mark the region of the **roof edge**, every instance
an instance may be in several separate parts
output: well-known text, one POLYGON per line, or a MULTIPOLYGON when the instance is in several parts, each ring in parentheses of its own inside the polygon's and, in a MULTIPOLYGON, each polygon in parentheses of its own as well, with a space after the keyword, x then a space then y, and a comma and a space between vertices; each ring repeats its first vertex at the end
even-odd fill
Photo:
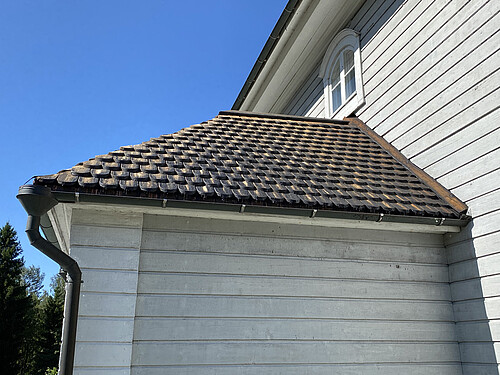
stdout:
POLYGON ((421 169, 413 163, 407 158, 396 148, 373 130, 366 125, 363 121, 356 117, 347 117, 343 119, 348 121, 359 129, 371 138, 393 157, 413 173, 425 184, 437 194, 442 199, 467 220, 465 217, 468 209, 468 206, 426 172, 421 169))
POLYGON ((229 110, 224 111, 220 111, 218 115, 234 115, 252 117, 265 118, 270 119, 293 120, 306 122, 327 123, 342 125, 341 124, 347 125, 350 122, 345 120, 331 119, 322 118, 314 117, 309 117, 290 115, 283 114, 265 113, 247 111, 229 110))
POLYGON ((261 72, 269 57, 273 51, 294 15, 302 0, 289 0, 276 24, 258 57, 247 78, 234 103, 232 109, 236 110, 240 108, 242 104, 261 72))
POLYGON ((430 227, 441 227, 438 232, 449 232, 452 227, 462 227, 468 224, 468 219, 441 218, 437 217, 395 215, 389 214, 323 210, 310 208, 298 208, 267 206, 259 206, 248 204, 222 203, 169 199, 146 198, 119 196, 108 196, 92 194, 51 191, 55 198, 61 203, 89 203, 133 206, 165 209, 169 208, 182 209, 192 209, 208 211, 227 212, 241 214, 252 214, 285 216, 303 219, 337 219, 358 222, 387 223, 417 225, 424 225, 430 227))

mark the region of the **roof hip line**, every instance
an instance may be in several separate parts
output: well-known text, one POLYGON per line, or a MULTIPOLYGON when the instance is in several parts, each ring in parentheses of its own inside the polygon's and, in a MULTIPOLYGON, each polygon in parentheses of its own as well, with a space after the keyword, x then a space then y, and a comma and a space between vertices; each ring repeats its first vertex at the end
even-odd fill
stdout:
POLYGON ((466 215, 468 208, 463 202, 447 189, 428 174, 413 163, 391 144, 366 125, 363 121, 356 117, 347 117, 343 119, 350 122, 350 123, 358 128, 378 144, 387 152, 409 170, 414 173, 417 178, 419 179, 437 194, 442 199, 458 212, 464 216, 466 215))

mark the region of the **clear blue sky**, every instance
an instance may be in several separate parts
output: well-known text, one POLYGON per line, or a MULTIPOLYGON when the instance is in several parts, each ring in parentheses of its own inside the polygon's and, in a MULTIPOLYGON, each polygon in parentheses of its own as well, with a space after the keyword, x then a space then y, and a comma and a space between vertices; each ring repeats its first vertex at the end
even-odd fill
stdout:
POLYGON ((216 0, 212 1, 136 0, 2 0, 0 4, 0 109, 1 143, 0 226, 9 221, 17 231, 24 253, 26 264, 40 266, 46 274, 45 284, 50 283, 50 276, 58 272, 58 266, 29 245, 24 232, 27 215, 15 197, 19 186, 35 175, 51 174, 124 145, 137 144, 147 140, 214 117, 221 110, 230 109, 265 42, 286 4, 287 0, 216 0))

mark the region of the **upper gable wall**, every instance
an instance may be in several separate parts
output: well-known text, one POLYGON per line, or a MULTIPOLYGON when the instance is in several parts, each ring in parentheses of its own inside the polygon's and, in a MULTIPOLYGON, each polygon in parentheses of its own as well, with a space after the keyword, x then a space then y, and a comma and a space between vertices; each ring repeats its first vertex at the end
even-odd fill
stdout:
POLYGON ((280 113, 281 111, 270 108, 284 108, 291 98, 302 86, 304 80, 310 72, 312 62, 320 61, 326 51, 331 38, 348 25, 349 21, 357 12, 365 0, 301 0, 299 6, 294 10, 289 23, 281 33, 270 38, 274 46, 269 55, 259 57, 260 60, 265 61, 255 80, 251 82, 247 92, 245 88, 241 93, 232 109, 247 111, 267 113, 280 113))
MULTIPOLYGON (((382 29, 388 28, 392 17, 397 13, 401 12, 408 7, 404 0, 395 0, 391 1, 379 0, 367 0, 355 14, 351 20, 346 23, 345 27, 352 29, 360 33, 360 41, 363 69, 363 78, 365 81, 366 69, 365 57, 370 54, 379 40, 377 33, 382 33, 382 29)), ((270 112, 284 113, 294 115, 313 117, 325 117, 325 106, 323 94, 323 81, 319 76, 319 70, 323 56, 322 54, 319 60, 310 65, 315 66, 304 80, 298 91, 285 103, 283 101, 277 100, 273 103, 270 112)), ((329 37, 329 41, 334 38, 335 34, 329 37)))

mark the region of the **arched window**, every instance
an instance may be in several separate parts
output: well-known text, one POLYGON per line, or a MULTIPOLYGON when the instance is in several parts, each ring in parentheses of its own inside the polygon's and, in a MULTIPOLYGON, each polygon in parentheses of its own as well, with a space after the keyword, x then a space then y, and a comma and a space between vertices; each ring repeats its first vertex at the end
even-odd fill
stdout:
POLYGON ((364 93, 362 84, 361 69, 361 61, 359 43, 359 36, 355 31, 348 29, 344 29, 338 34, 331 43, 323 60, 320 70, 320 75, 323 79, 325 99, 325 111, 326 117, 333 118, 342 118, 349 115, 359 108, 364 104, 364 93))

